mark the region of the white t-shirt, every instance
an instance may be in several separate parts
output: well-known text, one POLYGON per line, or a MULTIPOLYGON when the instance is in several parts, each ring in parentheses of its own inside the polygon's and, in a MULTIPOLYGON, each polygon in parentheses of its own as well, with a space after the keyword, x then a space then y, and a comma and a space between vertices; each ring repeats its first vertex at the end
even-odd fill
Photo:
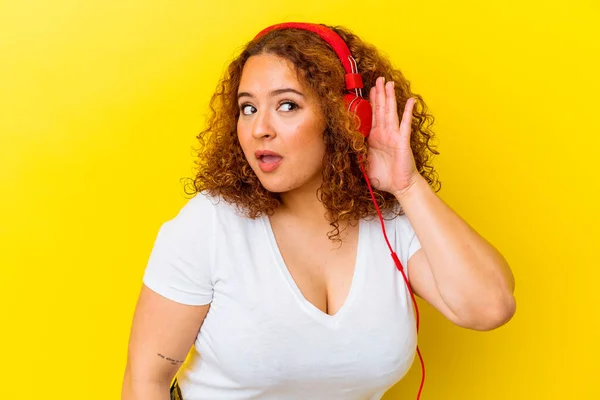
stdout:
MULTIPOLYGON (((232 204, 199 193, 184 205, 178 215, 161 225, 143 277, 144 284, 162 296, 183 304, 200 305, 212 303, 190 355, 178 372, 178 379, 184 400, 254 399, 377 400, 407 373, 413 362, 417 346, 416 326, 411 297, 401 273, 397 270, 384 239, 379 219, 360 220, 357 258, 350 292, 341 309, 333 316, 324 313, 304 298, 285 265, 267 216, 253 220, 241 215, 232 204)), ((404 215, 385 222, 388 237, 405 269, 409 258, 421 247, 407 217, 404 215)))

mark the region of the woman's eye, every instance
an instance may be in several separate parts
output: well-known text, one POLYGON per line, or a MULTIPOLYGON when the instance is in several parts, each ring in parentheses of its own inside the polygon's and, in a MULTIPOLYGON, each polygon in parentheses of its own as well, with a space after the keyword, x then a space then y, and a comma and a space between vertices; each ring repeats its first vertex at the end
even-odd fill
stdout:
MULTIPOLYGON (((283 112, 288 112, 293 111, 299 107, 295 102, 287 101, 282 103, 281 103, 279 108, 281 109, 283 107, 283 112)), ((249 104, 243 104, 240 106, 240 110, 243 115, 249 115, 256 112, 257 110, 256 108, 249 104)))
MULTIPOLYGON (((256 109, 252 106, 248 104, 244 104, 240 106, 242 114, 246 115, 250 115, 249 114, 247 111, 248 108, 250 108, 254 110, 255 113, 256 109)), ((250 113, 252 112, 251 110, 250 113)))
POLYGON ((292 111, 297 108, 298 108, 298 105, 295 103, 290 101, 286 101, 286 102, 281 103, 281 106, 286 106, 284 105, 292 106, 285 110, 286 111, 292 111))

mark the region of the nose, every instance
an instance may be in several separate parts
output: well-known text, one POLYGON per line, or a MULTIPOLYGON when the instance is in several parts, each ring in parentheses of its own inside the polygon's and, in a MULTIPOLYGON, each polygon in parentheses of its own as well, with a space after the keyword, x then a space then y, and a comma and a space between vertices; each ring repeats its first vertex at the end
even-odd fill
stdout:
POLYGON ((252 125, 252 136, 257 139, 264 138, 274 138, 276 135, 271 123, 270 117, 268 112, 262 112, 258 111, 255 114, 252 125))

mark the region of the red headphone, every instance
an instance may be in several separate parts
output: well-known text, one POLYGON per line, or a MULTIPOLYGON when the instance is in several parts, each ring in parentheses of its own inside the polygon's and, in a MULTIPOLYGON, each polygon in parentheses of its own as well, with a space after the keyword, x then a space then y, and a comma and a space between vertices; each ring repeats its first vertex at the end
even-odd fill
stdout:
MULTIPOLYGON (((362 78, 358 71, 357 64, 344 40, 334 31, 322 25, 309 23, 290 22, 277 24, 265 28, 255 36, 254 41, 271 31, 286 29, 299 29, 313 32, 317 34, 331 46, 340 60, 346 73, 345 80, 348 93, 344 95, 344 101, 349 111, 358 117, 357 128, 365 138, 369 135, 372 123, 372 108, 370 102, 363 97, 362 93, 363 83, 362 78)), ((402 273, 404 280, 411 295, 416 314, 416 328, 418 334, 419 326, 419 312, 415 297, 398 256, 393 250, 388 240, 383 219, 366 172, 362 163, 359 164, 365 178, 380 220, 385 240, 398 270, 402 273)), ((425 371, 424 362, 420 350, 417 344, 417 351, 422 367, 422 377, 417 399, 420 399, 425 377, 425 371)))
POLYGON ((343 97, 349 111, 358 117, 358 129, 366 139, 371 129, 372 119, 372 110, 370 102, 364 99, 362 93, 363 83, 361 75, 358 72, 357 64, 344 40, 336 33, 332 30, 321 25, 306 23, 297 23, 292 22, 273 25, 262 30, 254 39, 255 40, 267 33, 273 30, 277 30, 293 28, 305 30, 316 33, 328 43, 333 48, 341 62, 346 73, 345 76, 346 88, 349 92, 343 97))

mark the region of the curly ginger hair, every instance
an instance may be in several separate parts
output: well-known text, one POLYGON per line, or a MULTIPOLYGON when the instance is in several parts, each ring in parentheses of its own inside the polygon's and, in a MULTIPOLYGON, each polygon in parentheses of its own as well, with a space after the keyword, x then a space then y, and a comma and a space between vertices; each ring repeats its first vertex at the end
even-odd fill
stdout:
MULTIPOLYGON (((237 136, 237 123, 240 113, 237 98, 237 93, 245 63, 251 56, 263 54, 274 55, 289 61, 295 66, 297 77, 304 87, 317 96, 327 122, 327 127, 323 138, 326 150, 323 162, 323 182, 316 195, 328 211, 327 217, 333 230, 328 233, 329 240, 339 241, 340 225, 357 219, 375 217, 377 213, 358 161, 360 156, 367 161, 368 146, 362 135, 356 128, 356 122, 344 105, 343 96, 347 91, 345 87, 345 72, 339 59, 331 47, 315 33, 297 29, 273 30, 246 44, 240 55, 231 62, 210 101, 210 111, 206 128, 197 135, 200 145, 197 151, 197 172, 192 181, 192 194, 203 192, 233 204, 248 217, 254 219, 264 215, 271 215, 281 202, 279 194, 270 192, 264 188, 246 160, 237 136)), ((418 171, 436 192, 442 188, 432 163, 433 155, 439 154, 432 143, 434 135, 430 128, 435 118, 427 112, 427 108, 421 96, 410 91, 410 83, 399 70, 393 68, 390 61, 372 45, 365 42, 344 27, 323 25, 337 33, 347 44, 355 59, 364 84, 363 94, 367 94, 380 75, 395 82, 398 116, 402 115, 406 101, 411 97, 416 99, 413 111, 411 146, 418 171)), ((372 188, 383 215, 400 215, 404 213, 393 194, 372 188)))

